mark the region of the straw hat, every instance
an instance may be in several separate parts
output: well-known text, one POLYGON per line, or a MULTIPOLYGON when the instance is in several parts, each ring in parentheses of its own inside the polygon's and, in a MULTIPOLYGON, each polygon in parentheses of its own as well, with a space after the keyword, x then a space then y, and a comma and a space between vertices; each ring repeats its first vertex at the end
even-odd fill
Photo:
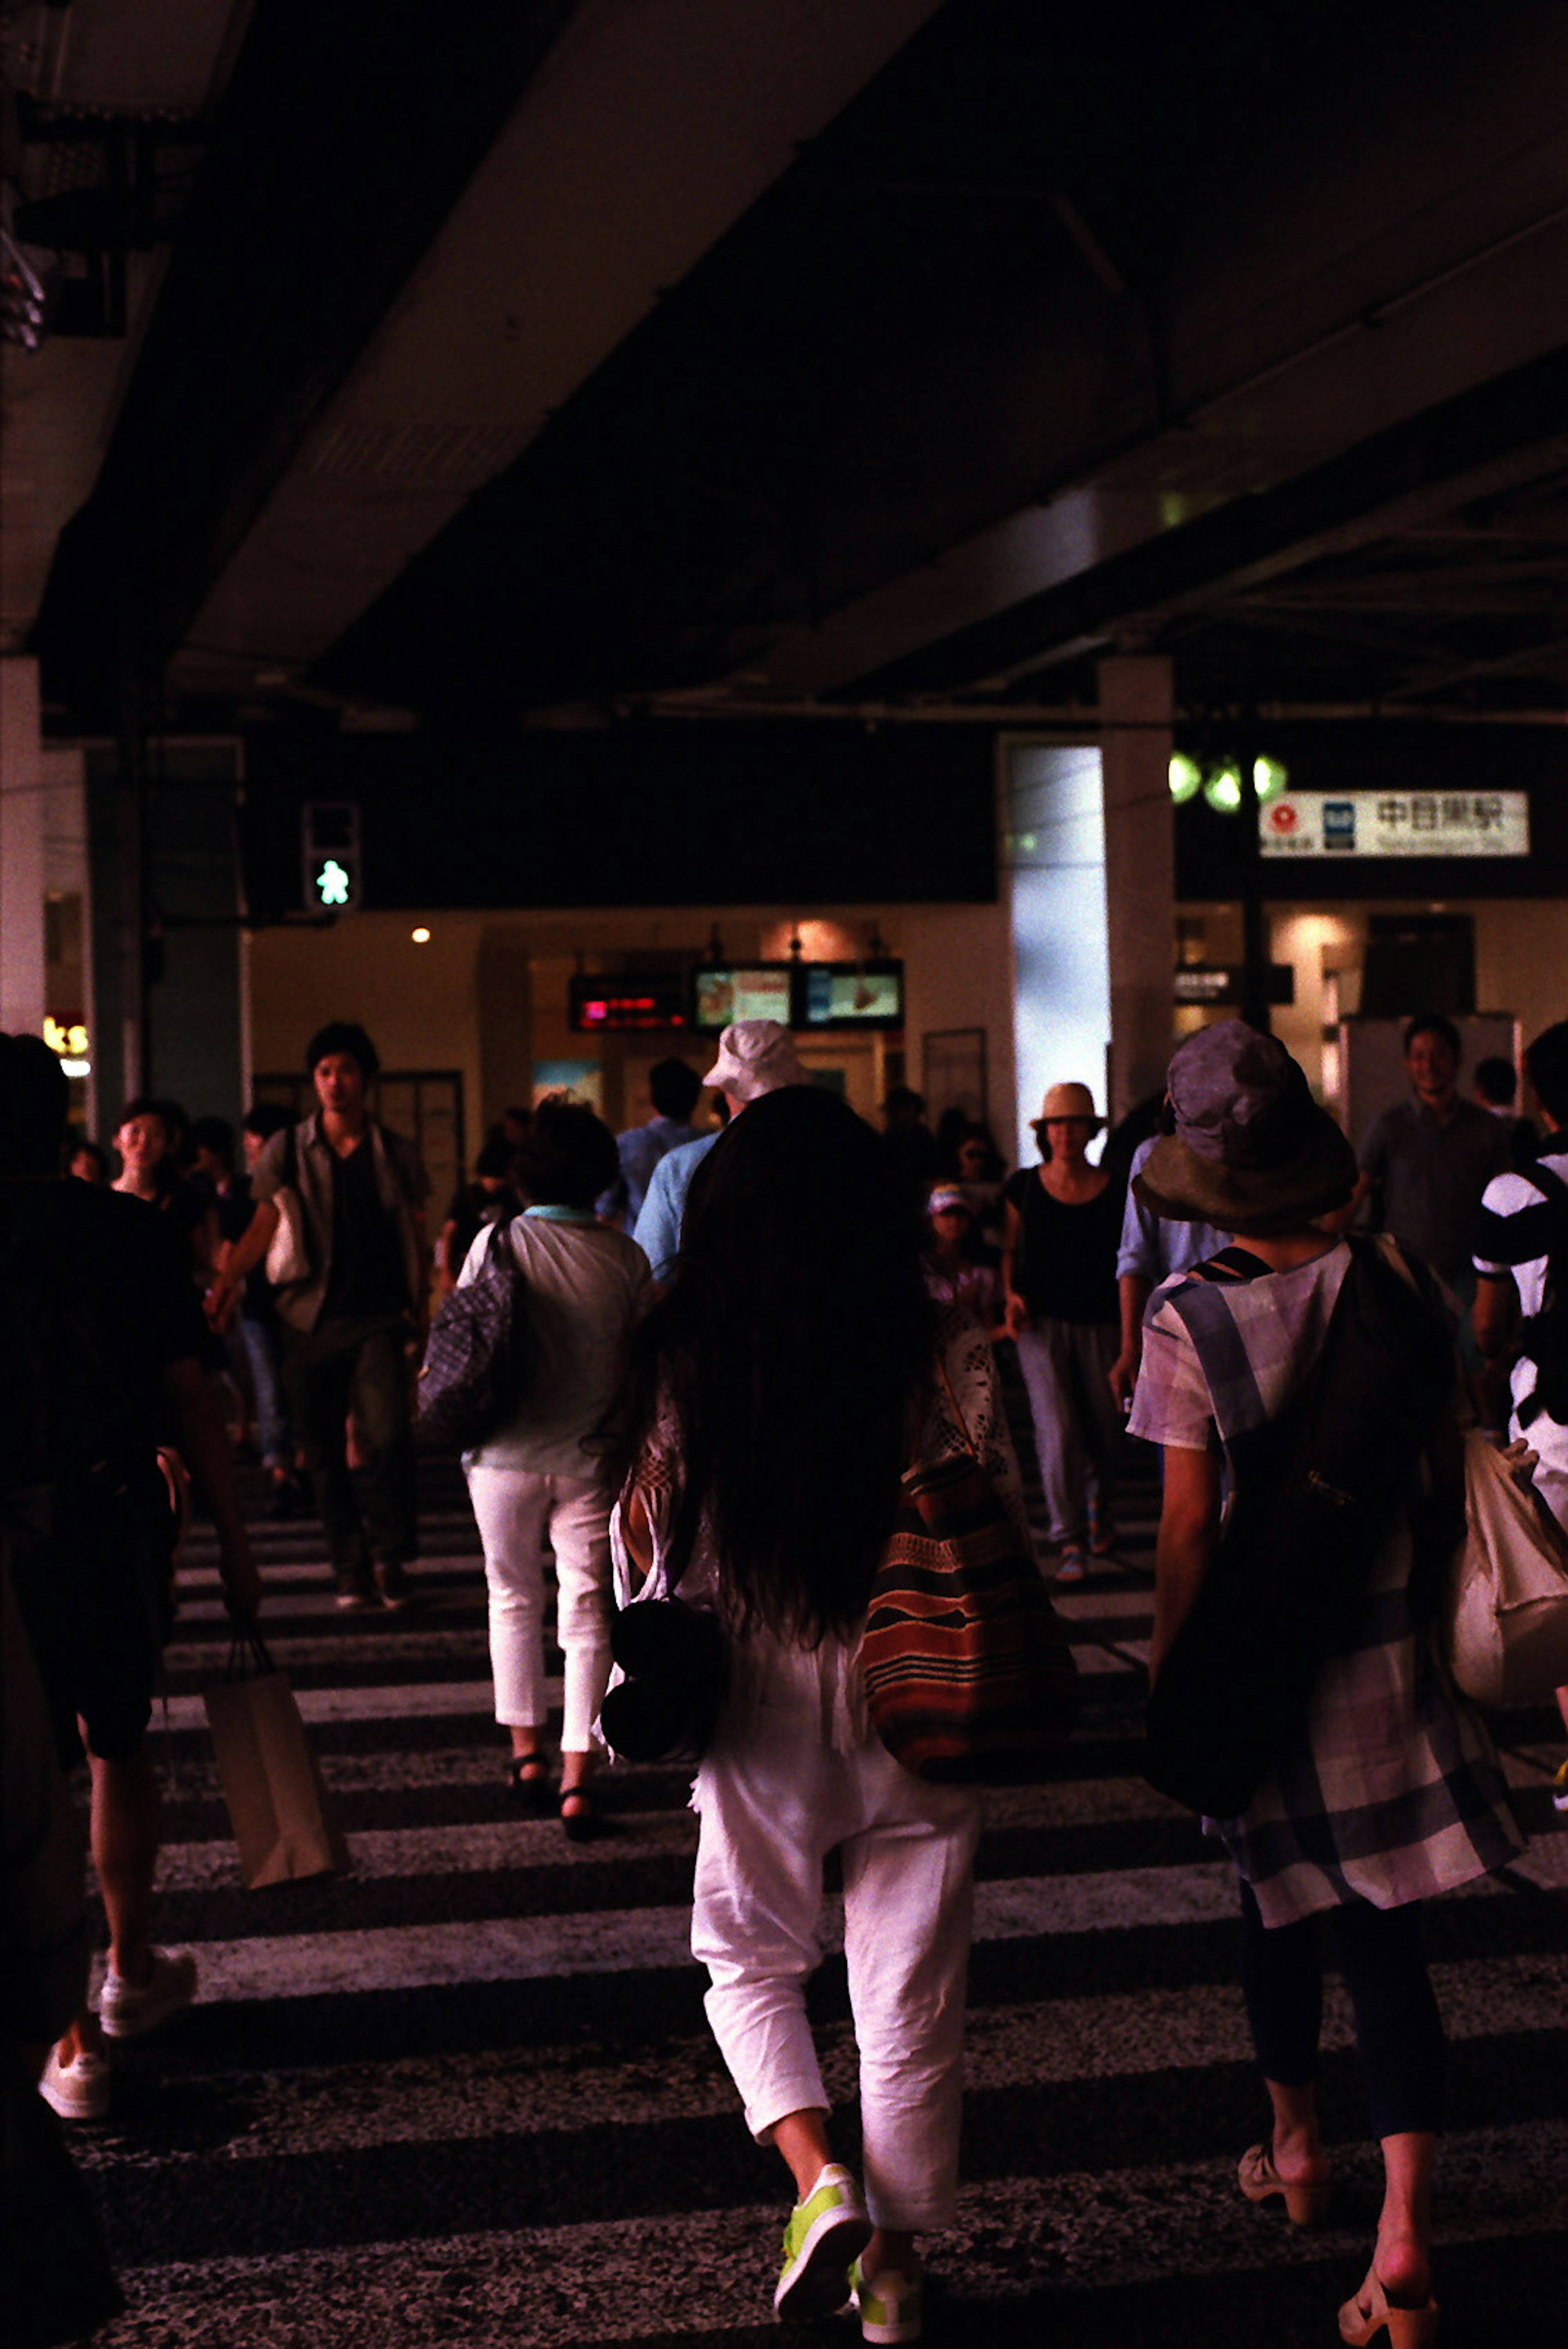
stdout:
POLYGON ((1204 1222, 1221 1231, 1262 1237, 1293 1229, 1347 1203, 1358 1175, 1355 1154, 1334 1119, 1314 1102, 1303 1071, 1276 1040, 1232 1019, 1199 1030, 1178 1050, 1169 1065, 1167 1094, 1176 1131, 1156 1143, 1133 1187, 1139 1202, 1156 1215, 1174 1220, 1204 1222))
POLYGON ((1093 1132, 1098 1132, 1105 1121, 1097 1114, 1091 1089, 1081 1082, 1068 1081, 1053 1085, 1045 1093, 1040 1116, 1033 1125, 1037 1138, 1043 1137, 1043 1129, 1048 1122, 1067 1119, 1082 1119, 1088 1123, 1093 1132))

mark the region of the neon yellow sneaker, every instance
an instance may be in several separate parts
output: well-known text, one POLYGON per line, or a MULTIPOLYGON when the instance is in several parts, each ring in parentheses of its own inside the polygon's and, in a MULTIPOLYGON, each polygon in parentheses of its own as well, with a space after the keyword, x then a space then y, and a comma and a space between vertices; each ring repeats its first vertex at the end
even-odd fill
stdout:
POLYGON ((830 2163, 822 2169, 810 2193, 794 2208, 783 2237, 784 2262, 774 2296, 774 2312, 782 2320, 811 2319, 837 2313, 845 2304, 846 2271, 869 2240, 873 2231, 854 2178, 841 2166, 830 2163))
POLYGON ((858 2257, 849 2273, 851 2302, 861 2316, 862 2339, 872 2344, 900 2344, 919 2340, 922 2328, 922 2278, 888 2271, 869 2279, 863 2276, 858 2257))

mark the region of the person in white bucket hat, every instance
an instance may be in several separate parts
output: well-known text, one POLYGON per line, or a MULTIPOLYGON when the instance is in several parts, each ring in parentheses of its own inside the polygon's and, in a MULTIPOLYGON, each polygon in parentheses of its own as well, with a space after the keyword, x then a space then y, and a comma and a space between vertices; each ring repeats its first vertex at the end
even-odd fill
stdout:
MULTIPOLYGON (((800 1061, 790 1031, 778 1020, 760 1019, 732 1022, 722 1031, 715 1061, 703 1079, 704 1085, 719 1089, 733 1117, 747 1104, 781 1087, 812 1081, 800 1061)), ((657 1281, 668 1281, 678 1256, 686 1199, 696 1170, 719 1137, 716 1132, 670 1151, 654 1168, 645 1198, 630 1235, 646 1253, 657 1281)))

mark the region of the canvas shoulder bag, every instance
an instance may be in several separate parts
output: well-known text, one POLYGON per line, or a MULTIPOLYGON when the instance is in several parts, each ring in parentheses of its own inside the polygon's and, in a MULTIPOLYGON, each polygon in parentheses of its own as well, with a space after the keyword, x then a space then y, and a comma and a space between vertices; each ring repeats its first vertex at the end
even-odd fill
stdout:
POLYGON ((1466 1537, 1455 1557, 1442 1618, 1446 1651, 1456 1686, 1473 1702, 1494 1709, 1544 1703, 1568 1681, 1568 1540, 1534 1488, 1518 1482, 1507 1454, 1498 1452, 1477 1428, 1464 1436, 1466 1537))
POLYGON ((295 1286, 310 1279, 313 1268, 299 1185, 296 1128, 288 1131, 285 1152, 285 1180, 272 1198, 279 1220, 265 1256, 264 1269, 266 1282, 275 1288, 295 1286))
POLYGON ((979 1458, 944 1366, 938 1370, 965 1448, 955 1453, 914 1462, 903 1475, 895 1522, 874 1577, 860 1653, 868 1716, 884 1745, 904 1767, 928 1781, 959 1784, 1019 1784, 1048 1775, 1054 1753, 1076 1719, 1079 1695, 1076 1666, 1043 1577, 979 1458))

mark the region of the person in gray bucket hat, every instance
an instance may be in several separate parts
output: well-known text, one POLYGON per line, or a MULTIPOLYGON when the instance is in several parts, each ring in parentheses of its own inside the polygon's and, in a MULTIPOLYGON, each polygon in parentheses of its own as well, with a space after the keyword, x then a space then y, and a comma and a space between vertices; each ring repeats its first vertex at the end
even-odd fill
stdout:
POLYGON ((1222 1232, 1262 1237, 1288 1230, 1348 1205, 1357 1180, 1356 1156, 1334 1120, 1314 1101, 1303 1071, 1275 1038, 1230 1019, 1199 1030, 1179 1049, 1168 1068, 1168 1098, 1175 1131, 1158 1142, 1134 1184, 1138 1199, 1154 1213, 1173 1220, 1204 1222, 1222 1232))
POLYGON ((1376 2246, 1363 2285, 1338 2311, 1341 2338, 1363 2345, 1387 2330, 1387 2349, 1431 2349, 1439 2318, 1431 2283, 1431 2189, 1442 2101, 1445 2041, 1420 1943, 1421 1900, 1505 1866, 1522 1843, 1486 1725, 1455 1690, 1435 1646, 1421 1577, 1438 1553, 1418 1542, 1428 1462, 1439 1482, 1458 1470, 1458 1432, 1446 1410, 1457 1367, 1435 1280, 1385 1237, 1346 1240, 1334 1228, 1356 1181, 1354 1153, 1277 1040, 1231 1019, 1193 1035, 1174 1055, 1168 1078, 1174 1132, 1157 1143, 1137 1180, 1144 1203, 1162 1216, 1203 1220, 1236 1237, 1216 1258, 1165 1283, 1150 1300, 1130 1431, 1163 1446, 1164 1483, 1150 1662, 1149 1775, 1159 1785, 1227 1736, 1226 1720, 1255 1712, 1241 1671, 1270 1694, 1236 1815, 1204 1821, 1224 1841, 1241 1880, 1242 1978, 1249 2023, 1273 2120, 1269 2136, 1241 2157, 1237 2183, 1248 2200, 1281 2198, 1295 2225, 1321 2223, 1334 2192, 1313 2092, 1322 2002, 1318 1912, 1329 1912, 1385 2176, 1376 2246), (1306 1423, 1339 1475, 1322 1381, 1293 1418, 1290 1408, 1328 1348, 1362 1449, 1393 1464, 1364 1541, 1336 1523, 1325 1547, 1293 1432, 1306 1423), (1331 1585, 1336 1596, 1321 1637, 1274 1649, 1279 1624, 1310 1620, 1312 1593, 1331 1585), (1363 1300, 1392 1288, 1403 1304, 1377 1319, 1363 1300), (1274 1688, 1290 1689, 1293 1657, 1300 1698, 1270 1712, 1274 1688), (1342 1290, 1355 1316, 1334 1321, 1342 1290))

